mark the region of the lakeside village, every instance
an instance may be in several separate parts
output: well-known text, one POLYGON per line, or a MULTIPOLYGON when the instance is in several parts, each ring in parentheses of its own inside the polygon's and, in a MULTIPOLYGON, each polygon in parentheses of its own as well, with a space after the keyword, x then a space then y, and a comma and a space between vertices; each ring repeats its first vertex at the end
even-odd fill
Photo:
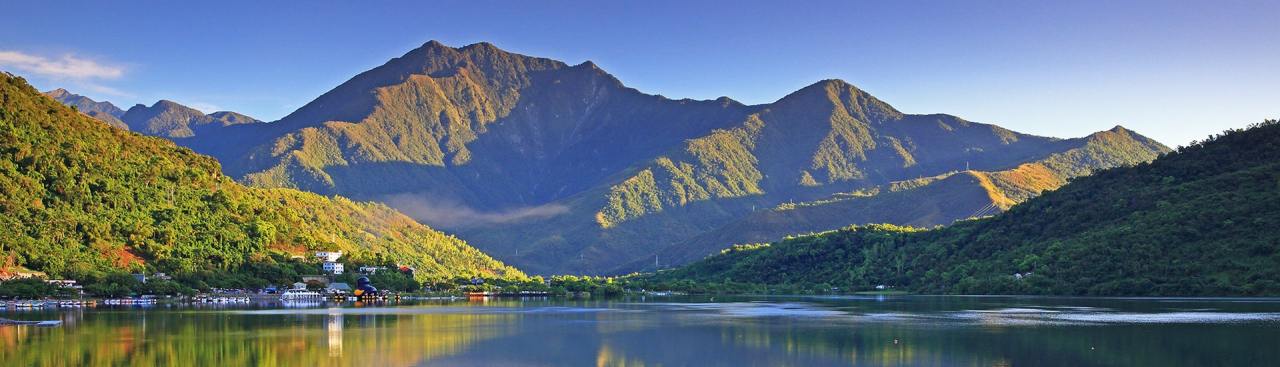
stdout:
POLYGON ((623 294, 623 288, 611 278, 591 277, 557 276, 545 279, 537 275, 526 281, 514 281, 474 278, 457 278, 446 281, 421 283, 415 280, 413 267, 389 264, 358 266, 355 272, 348 272, 346 264, 340 261, 343 255, 341 251, 315 253, 313 261, 303 262, 297 255, 291 259, 297 267, 318 270, 318 274, 290 277, 286 275, 277 278, 292 278, 298 280, 288 284, 264 284, 260 286, 226 287, 227 279, 236 275, 214 275, 206 279, 181 278, 162 273, 127 273, 111 274, 90 284, 80 284, 76 280, 48 279, 36 272, 7 273, 0 280, 0 308, 9 310, 111 306, 147 306, 172 303, 198 304, 269 304, 304 305, 328 302, 384 302, 405 299, 462 299, 483 300, 500 297, 545 297, 556 296, 591 297, 592 291, 601 296, 614 296, 623 294), (209 282, 219 283, 209 287, 209 282))

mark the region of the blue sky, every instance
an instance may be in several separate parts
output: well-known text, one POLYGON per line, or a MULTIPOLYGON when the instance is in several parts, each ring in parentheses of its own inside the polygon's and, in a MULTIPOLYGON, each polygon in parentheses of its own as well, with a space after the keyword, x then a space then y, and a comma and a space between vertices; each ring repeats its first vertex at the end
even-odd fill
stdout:
POLYGON ((434 39, 455 47, 486 40, 508 51, 578 63, 590 59, 638 90, 678 98, 709 99, 724 95, 748 103, 768 103, 819 79, 840 78, 855 84, 908 113, 948 113, 1033 134, 1072 137, 1122 124, 1170 145, 1180 145, 1216 132, 1280 115, 1280 42, 1274 27, 1280 1, 1220 1, 838 1, 780 5, 776 2, 609 1, 583 2, 549 1, 296 2, 58 1, 12 2, 0 14, 0 68, 26 77, 43 90, 61 87, 124 107, 165 98, 206 110, 231 110, 274 121, 354 75, 434 39))

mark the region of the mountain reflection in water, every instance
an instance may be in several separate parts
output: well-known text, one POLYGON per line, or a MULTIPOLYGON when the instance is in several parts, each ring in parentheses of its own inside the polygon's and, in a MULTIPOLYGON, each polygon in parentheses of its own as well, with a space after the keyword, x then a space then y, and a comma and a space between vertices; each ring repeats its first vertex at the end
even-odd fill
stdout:
POLYGON ((6 365, 41 366, 91 365, 333 365, 597 365, 601 366, 686 365, 1127 365, 1175 366, 1206 365, 1275 365, 1280 362, 1280 301, 1248 299, 1095 299, 983 297, 785 297, 718 299, 723 302, 693 299, 594 301, 543 300, 539 301, 446 302, 359 307, 320 305, 310 308, 200 309, 174 306, 145 309, 109 308, 68 311, 7 312, 4 317, 16 319, 63 319, 64 326, 56 328, 0 327, 0 360, 6 365))

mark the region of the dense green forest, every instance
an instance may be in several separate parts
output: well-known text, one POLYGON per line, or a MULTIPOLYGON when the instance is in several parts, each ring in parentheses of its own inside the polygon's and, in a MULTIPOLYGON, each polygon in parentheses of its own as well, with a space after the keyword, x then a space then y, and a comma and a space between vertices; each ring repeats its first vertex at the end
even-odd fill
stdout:
POLYGON ((0 248, 0 273, 42 272, 53 278, 102 280, 124 271, 167 272, 196 285, 228 280, 227 274, 280 282, 290 274, 319 272, 312 260, 314 251, 345 251, 347 261, 355 263, 396 263, 414 267, 419 280, 471 277, 523 279, 524 274, 493 259, 456 238, 431 229, 386 206, 290 190, 247 188, 222 175, 218 162, 166 140, 115 129, 40 94, 20 78, 0 72, 0 248))
POLYGON ((1280 122, 1270 120, 1242 129, 1229 131, 1189 145, 1146 164, 1112 169, 1074 180, 1059 189, 1013 207, 1007 212, 990 218, 960 222, 948 227, 928 230, 888 225, 860 226, 763 245, 738 246, 683 268, 662 272, 648 279, 658 286, 701 289, 725 288, 756 290, 770 288, 868 290, 880 285, 918 293, 1100 295, 1280 295, 1280 230, 1280 174, 1280 122))

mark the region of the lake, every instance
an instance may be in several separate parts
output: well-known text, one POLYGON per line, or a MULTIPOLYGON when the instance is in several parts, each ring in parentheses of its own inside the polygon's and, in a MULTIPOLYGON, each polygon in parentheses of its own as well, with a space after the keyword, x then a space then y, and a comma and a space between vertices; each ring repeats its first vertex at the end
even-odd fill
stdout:
POLYGON ((0 364, 11 366, 121 365, 144 366, 203 365, 273 365, 296 366, 353 365, 400 366, 431 365, 490 366, 715 366, 979 365, 984 366, 1145 366, 1280 365, 1280 299, 1066 298, 913 296, 845 297, 655 297, 612 300, 550 300, 425 301, 388 305, 262 305, 231 307, 161 306, 146 308, 99 308, 80 310, 0 311, 0 317, 23 320, 64 319, 64 325, 51 328, 0 326, 0 364))

